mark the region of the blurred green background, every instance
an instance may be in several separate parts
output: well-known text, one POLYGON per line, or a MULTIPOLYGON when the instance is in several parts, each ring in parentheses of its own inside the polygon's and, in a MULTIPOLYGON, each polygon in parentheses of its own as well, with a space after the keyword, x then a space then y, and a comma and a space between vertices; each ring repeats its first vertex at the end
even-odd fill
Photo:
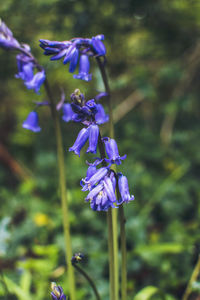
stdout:
MULTIPOLYGON (((65 90, 67 100, 75 88, 80 88, 89 100, 104 88, 94 59, 92 65, 93 80, 87 83, 73 78, 61 61, 51 62, 43 55, 38 42, 40 38, 63 41, 79 36, 88 37, 103 33, 107 50, 107 66, 113 98, 116 138, 121 154, 128 154, 121 167, 122 172, 128 176, 131 193, 135 194, 135 201, 125 206, 127 235, 128 259, 128 300, 133 298, 142 289, 149 286, 155 286, 161 291, 151 299, 181 299, 184 291, 200 252, 200 233, 199 229, 200 207, 199 173, 200 161, 199 119, 200 115, 199 93, 200 61, 200 2, 193 0, 125 0, 121 1, 89 0, 82 1, 68 0, 5 0, 0 7, 0 15, 19 41, 30 44, 32 51, 46 70, 56 101, 60 99, 61 87, 65 90)), ((21 125, 34 106, 33 101, 41 101, 47 97, 42 87, 40 96, 26 89, 22 81, 13 77, 17 72, 15 53, 0 50, 0 166, 0 206, 0 299, 41 300, 50 299, 50 282, 55 281, 62 285, 67 293, 64 265, 64 245, 56 163, 56 149, 53 126, 49 110, 44 107, 39 110, 40 123, 42 130, 38 135, 23 129, 21 125)), ((85 194, 80 190, 79 181, 85 176, 86 168, 85 160, 89 158, 84 154, 79 158, 67 150, 73 143, 81 126, 62 122, 62 128, 64 141, 73 243, 73 251, 86 253, 87 259, 83 267, 93 277, 104 300, 108 300, 108 270, 105 213, 93 212, 84 201, 85 194)), ((77 291, 78 299, 94 299, 94 295, 84 278, 76 272, 77 291)), ((190 299, 197 299, 199 287, 197 283, 190 299)), ((147 289, 139 299, 150 299, 151 292, 147 289)))

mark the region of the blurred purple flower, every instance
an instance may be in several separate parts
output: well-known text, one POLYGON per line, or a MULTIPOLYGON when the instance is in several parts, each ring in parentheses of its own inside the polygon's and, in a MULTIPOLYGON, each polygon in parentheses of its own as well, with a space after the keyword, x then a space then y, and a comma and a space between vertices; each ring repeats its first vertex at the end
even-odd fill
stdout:
POLYGON ((16 78, 19 78, 23 80, 25 85, 28 89, 32 89, 37 93, 39 93, 39 90, 45 79, 46 78, 44 69, 38 72, 34 75, 34 72, 35 64, 32 58, 22 53, 16 56, 18 69, 18 74, 15 75, 16 78))
POLYGON ((109 121, 109 116, 106 114, 104 109, 102 105, 101 104, 97 104, 97 113, 95 115, 95 119, 96 123, 100 125, 101 124, 103 124, 109 121))
POLYGON ((51 285, 52 292, 51 293, 52 300, 66 300, 66 296, 64 295, 63 290, 61 286, 57 286, 56 283, 52 282, 51 285))
POLYGON ((16 49, 20 48, 20 45, 18 41, 13 37, 13 33, 11 31, 1 19, 0 20, 0 47, 7 49, 16 49))
POLYGON ((27 118, 23 123, 22 127, 26 129, 30 130, 34 132, 38 132, 41 131, 41 128, 40 128, 38 123, 39 121, 37 112, 33 111, 31 112, 30 112, 27 118))

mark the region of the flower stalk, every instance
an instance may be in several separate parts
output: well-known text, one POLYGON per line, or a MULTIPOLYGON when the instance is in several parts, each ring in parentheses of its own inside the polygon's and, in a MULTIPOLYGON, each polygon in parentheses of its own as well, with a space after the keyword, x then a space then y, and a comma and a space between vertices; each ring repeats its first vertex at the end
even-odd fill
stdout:
POLYGON ((93 290, 97 300, 101 300, 101 299, 95 284, 91 277, 86 273, 84 269, 83 269, 79 266, 77 264, 73 264, 73 265, 79 273, 81 273, 86 279, 89 283, 93 290))
MULTIPOLYGON (((109 255, 110 281, 111 282, 110 287, 111 299, 116 300, 118 300, 119 294, 119 276, 118 253, 118 236, 117 231, 118 233, 117 226, 117 211, 116 209, 112 209, 110 208, 107 215, 108 233, 109 255), (113 283, 113 288, 112 286, 113 283)), ((101 73, 102 78, 105 88, 106 93, 108 94, 107 96, 109 111, 109 132, 110 138, 114 138, 114 127, 113 118, 112 105, 110 89, 106 72, 104 66, 100 57, 96 57, 96 60, 101 73)), ((115 164, 114 166, 114 171, 116 171, 115 164)))
POLYGON ((62 209, 63 223, 65 242, 65 247, 66 253, 65 253, 67 265, 68 275, 69 290, 70 298, 71 300, 75 300, 76 299, 75 292, 75 285, 74 272, 73 268, 71 264, 72 250, 71 241, 70 228, 69 217, 69 213, 67 197, 67 191, 65 173, 64 155, 62 138, 60 124, 56 108, 53 97, 51 93, 49 85, 47 79, 46 79, 44 83, 45 89, 50 102, 50 105, 55 128, 56 139, 57 147, 58 167, 59 173, 59 180, 61 195, 61 205, 62 209))
MULTIPOLYGON (((119 208, 120 230, 121 257, 121 299, 126 300, 127 296, 127 258, 126 243, 125 224, 125 220, 123 204, 119 208)), ((118 300, 118 282, 119 278, 118 271, 119 267, 118 266, 118 255, 117 232, 117 210, 113 209, 111 212, 112 224, 113 232, 112 230, 113 240, 113 251, 114 263, 113 272, 115 272, 114 277, 114 284, 115 294, 118 300)), ((114 138, 114 127, 113 116, 112 103, 110 89, 106 72, 104 65, 100 57, 97 57, 96 60, 101 73, 101 74, 105 89, 108 95, 107 97, 108 101, 109 113, 109 134, 111 138, 114 138)), ((114 170, 116 173, 116 165, 114 165, 114 170)))

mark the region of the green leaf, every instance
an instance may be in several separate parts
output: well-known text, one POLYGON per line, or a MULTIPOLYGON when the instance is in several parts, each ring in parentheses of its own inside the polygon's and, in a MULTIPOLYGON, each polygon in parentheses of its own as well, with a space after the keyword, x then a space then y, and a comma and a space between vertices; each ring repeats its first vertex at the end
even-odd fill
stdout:
POLYGON ((158 288, 153 286, 147 286, 137 293, 133 300, 146 300, 151 299, 152 296, 156 295, 160 295, 162 300, 163 298, 164 300, 164 297, 158 288))
POLYGON ((7 277, 5 275, 4 278, 5 282, 9 289, 9 292, 15 294, 17 296, 19 300, 32 300, 32 298, 29 293, 25 292, 22 288, 13 281, 7 277))

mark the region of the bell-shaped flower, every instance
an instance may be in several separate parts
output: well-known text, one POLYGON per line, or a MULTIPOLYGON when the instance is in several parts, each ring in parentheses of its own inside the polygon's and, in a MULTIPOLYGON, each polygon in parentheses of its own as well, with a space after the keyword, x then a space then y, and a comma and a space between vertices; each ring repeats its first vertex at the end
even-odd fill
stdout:
POLYGON ((75 75, 73 75, 74 78, 83 80, 88 81, 90 81, 92 78, 92 74, 89 74, 90 66, 89 58, 88 55, 84 54, 83 53, 80 57, 79 64, 79 74, 75 75))
POLYGON ((66 122, 67 122, 71 121, 73 116, 75 113, 73 111, 70 103, 66 103, 65 105, 64 103, 62 110, 63 108, 63 114, 62 119, 66 122))
POLYGON ((114 187, 113 182, 110 177, 106 176, 103 181, 104 187, 110 201, 113 202, 113 203, 117 201, 115 194, 115 188, 114 190, 115 185, 114 187))
POLYGON ((87 150, 87 153, 96 153, 96 149, 97 149, 99 133, 99 129, 98 125, 94 124, 93 124, 88 127, 89 129, 89 146, 87 150))
POLYGON ((130 195, 128 183, 128 178, 121 173, 116 174, 118 175, 118 184, 119 190, 121 197, 119 201, 119 203, 116 203, 119 205, 125 202, 126 203, 130 202, 130 201, 134 200, 134 196, 132 195, 130 195))
POLYGON ((31 59, 27 56, 23 54, 18 54, 16 57, 18 69, 18 74, 15 75, 16 78, 19 78, 26 82, 32 80, 32 79, 34 75, 34 65, 31 59))
POLYGON ((16 56, 18 69, 18 74, 15 75, 16 78, 19 78, 23 80, 25 85, 28 89, 32 89, 37 93, 38 93, 40 88, 44 81, 46 77, 44 69, 38 72, 34 75, 34 71, 35 65, 32 59, 33 58, 31 58, 24 54, 19 54, 16 56))
POLYGON ((95 37, 92 37, 91 42, 91 44, 94 50, 98 57, 99 56, 105 56, 106 52, 106 48, 102 41, 103 39, 104 41, 104 35, 99 35, 95 37))
POLYGON ((52 300, 66 300, 66 297, 61 286, 57 286, 56 283, 52 282, 51 285, 52 292, 51 293, 52 300))
POLYGON ((96 114, 97 112, 97 104, 96 104, 94 99, 90 99, 92 100, 88 100, 85 105, 91 110, 93 114, 96 114))
POLYGON ((102 105, 101 104, 97 104, 97 113, 95 115, 95 119, 96 123, 100 125, 101 124, 105 123, 109 121, 109 116, 106 114, 104 109, 102 105))
POLYGON ((33 77, 31 80, 27 81, 24 82, 25 86, 29 89, 33 89, 35 92, 36 93, 38 94, 41 86, 45 80, 46 77, 45 72, 44 70, 37 72, 33 77))
POLYGON ((18 41, 13 37, 13 33, 11 31, 1 19, 0 20, 0 47, 7 49, 11 49, 12 50, 18 48, 19 50, 20 46, 20 45, 18 41))
POLYGON ((124 160, 126 157, 126 155, 120 157, 118 150, 117 144, 115 140, 110 138, 103 138, 103 140, 105 144, 106 153, 107 153, 109 159, 105 159, 106 161, 112 163, 110 164, 115 164, 119 165, 121 164, 121 160, 124 160))
POLYGON ((108 168, 107 167, 103 167, 99 169, 89 178, 82 179, 82 183, 84 183, 85 184, 82 189, 82 191, 85 191, 90 190, 105 177, 108 172, 108 168))
POLYGON ((90 205, 93 210, 98 211, 106 211, 111 207, 117 207, 113 204, 116 203, 115 188, 115 187, 112 180, 109 176, 105 176, 99 183, 100 184, 96 185, 93 189, 92 188, 85 199, 86 201, 90 201, 90 205))
POLYGON ((79 133, 75 142, 73 146, 69 148, 69 151, 73 151, 77 156, 78 154, 80 158, 80 152, 82 148, 85 144, 87 141, 89 137, 89 129, 87 128, 83 128, 79 133))
POLYGON ((42 129, 39 126, 39 121, 37 112, 33 111, 31 112, 30 112, 27 118, 23 123, 22 127, 26 129, 30 130, 34 132, 38 132, 42 129))

